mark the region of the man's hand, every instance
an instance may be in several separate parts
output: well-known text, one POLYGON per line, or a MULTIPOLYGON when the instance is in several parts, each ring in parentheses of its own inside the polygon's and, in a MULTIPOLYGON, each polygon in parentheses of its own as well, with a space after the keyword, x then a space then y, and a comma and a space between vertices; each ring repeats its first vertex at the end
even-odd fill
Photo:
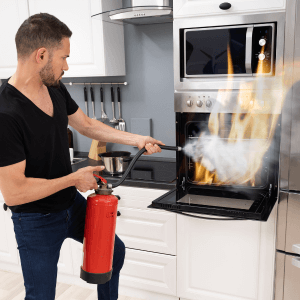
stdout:
POLYGON ((154 153, 161 152, 161 150, 159 146, 157 145, 166 145, 161 142, 149 136, 140 136, 140 138, 137 143, 137 146, 139 149, 140 150, 145 147, 147 151, 147 152, 144 153, 144 155, 150 155, 154 153))
POLYGON ((103 166, 99 166, 93 167, 89 166, 89 167, 82 168, 77 171, 73 173, 76 177, 75 186, 80 192, 85 192, 89 190, 95 189, 99 188, 98 187, 95 177, 93 176, 93 172, 97 171, 101 171, 106 168, 103 166))

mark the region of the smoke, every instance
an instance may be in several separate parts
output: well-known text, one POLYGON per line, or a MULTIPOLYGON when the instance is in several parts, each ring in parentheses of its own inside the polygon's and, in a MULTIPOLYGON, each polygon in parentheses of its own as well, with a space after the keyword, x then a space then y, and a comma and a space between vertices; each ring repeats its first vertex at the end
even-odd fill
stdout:
POLYGON ((204 133, 198 139, 185 145, 183 149, 186 156, 191 157, 193 161, 199 163, 211 172, 216 172, 218 179, 222 182, 239 182, 241 178, 245 178, 247 172, 251 167, 251 158, 254 155, 262 156, 261 140, 239 140, 232 143, 228 142, 216 135, 211 135, 204 133))

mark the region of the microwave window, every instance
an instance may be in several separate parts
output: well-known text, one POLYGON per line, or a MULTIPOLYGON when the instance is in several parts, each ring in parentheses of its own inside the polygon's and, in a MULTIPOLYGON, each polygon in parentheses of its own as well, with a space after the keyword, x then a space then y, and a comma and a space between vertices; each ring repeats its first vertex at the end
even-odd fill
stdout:
POLYGON ((233 74, 241 74, 246 73, 245 62, 246 40, 246 34, 247 28, 233 28, 231 29, 201 30, 186 30, 185 49, 185 71, 186 75, 200 75, 219 74, 221 75, 228 74, 232 64, 233 74))

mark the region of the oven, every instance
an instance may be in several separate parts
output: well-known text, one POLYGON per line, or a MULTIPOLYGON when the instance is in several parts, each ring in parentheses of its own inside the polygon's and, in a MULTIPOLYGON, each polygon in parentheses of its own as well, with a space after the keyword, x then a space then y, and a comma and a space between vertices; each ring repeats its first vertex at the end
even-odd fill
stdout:
POLYGON ((174 107, 176 118, 176 146, 183 148, 176 155, 176 188, 157 199, 149 206, 195 217, 228 220, 238 219, 267 221, 279 195, 280 168, 282 141, 282 110, 286 95, 283 82, 284 35, 285 13, 271 13, 234 16, 223 16, 182 19, 175 19, 173 24, 174 46, 174 107))

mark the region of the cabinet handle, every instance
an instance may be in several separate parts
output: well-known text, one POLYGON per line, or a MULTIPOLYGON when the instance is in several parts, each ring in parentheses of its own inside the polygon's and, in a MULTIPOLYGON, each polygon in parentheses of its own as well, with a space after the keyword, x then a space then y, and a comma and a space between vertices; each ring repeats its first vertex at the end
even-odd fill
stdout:
POLYGON ((300 268, 300 259, 298 258, 292 258, 292 265, 293 265, 298 268, 300 268))
POLYGON ((6 204, 6 203, 3 204, 3 208, 6 212, 8 207, 6 204))
POLYGON ((231 8, 231 4, 227 2, 222 3, 220 4, 219 8, 223 10, 227 10, 231 8))
POLYGON ((117 211, 117 216, 121 216, 121 215, 120 211, 117 211))
POLYGON ((300 254, 300 244, 294 244, 292 247, 292 251, 295 253, 300 254))

